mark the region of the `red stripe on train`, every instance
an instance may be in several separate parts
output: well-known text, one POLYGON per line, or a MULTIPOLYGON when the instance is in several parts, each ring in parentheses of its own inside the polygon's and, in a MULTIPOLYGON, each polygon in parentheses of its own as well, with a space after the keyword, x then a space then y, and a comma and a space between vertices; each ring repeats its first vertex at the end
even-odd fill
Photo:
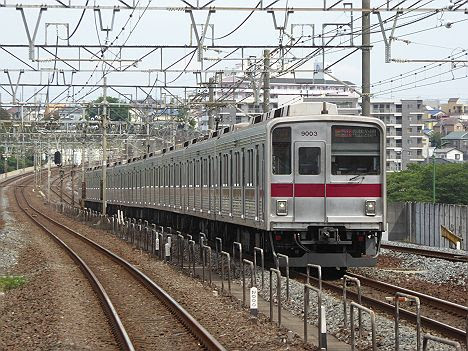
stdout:
POLYGON ((271 186, 271 196, 274 197, 293 197, 293 184, 288 184, 272 183, 271 186))
POLYGON ((295 184, 294 188, 295 192, 294 190, 295 197, 324 197, 325 195, 325 184, 295 184))
POLYGON ((327 192, 326 190, 327 197, 382 197, 382 184, 327 184, 327 192))
MULTIPOLYGON (((382 184, 326 184, 326 197, 382 197, 382 184)), ((325 193, 325 184, 299 184, 271 183, 271 197, 324 197, 325 193)))

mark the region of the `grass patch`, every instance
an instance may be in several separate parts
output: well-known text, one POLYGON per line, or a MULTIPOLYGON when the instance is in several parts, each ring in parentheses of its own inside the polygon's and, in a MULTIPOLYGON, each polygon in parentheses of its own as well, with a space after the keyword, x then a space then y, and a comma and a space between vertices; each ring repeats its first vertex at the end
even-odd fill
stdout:
POLYGON ((25 284, 26 280, 23 276, 0 276, 0 291, 5 291, 16 288, 24 284, 25 284))

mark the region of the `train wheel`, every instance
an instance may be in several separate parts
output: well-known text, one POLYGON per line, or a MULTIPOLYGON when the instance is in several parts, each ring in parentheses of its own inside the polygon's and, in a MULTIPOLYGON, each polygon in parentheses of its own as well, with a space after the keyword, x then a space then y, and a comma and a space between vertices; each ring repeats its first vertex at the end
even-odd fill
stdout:
POLYGON ((348 268, 344 267, 322 267, 322 279, 327 280, 338 280, 342 278, 346 273, 348 268))

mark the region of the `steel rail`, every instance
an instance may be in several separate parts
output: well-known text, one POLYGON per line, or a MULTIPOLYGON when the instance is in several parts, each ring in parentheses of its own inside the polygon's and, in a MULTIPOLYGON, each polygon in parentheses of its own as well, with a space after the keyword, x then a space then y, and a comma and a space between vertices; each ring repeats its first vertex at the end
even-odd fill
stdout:
MULTIPOLYGON (((421 320, 422 326, 436 331, 447 337, 451 337, 460 341, 465 342, 466 338, 466 332, 462 330, 438 321, 425 316, 421 316, 421 320)), ((395 311, 395 305, 384 302, 368 296, 362 295, 361 298, 363 304, 373 307, 393 315, 395 311)), ((327 281, 322 280, 323 287, 336 293, 342 295, 342 285, 336 285, 327 281)), ((410 311, 399 308, 400 317, 411 322, 416 322, 416 314, 410 311)), ((347 290, 347 296, 357 301, 358 297, 357 293, 351 290, 347 290)), ((294 271, 302 278, 306 279, 306 274, 294 271)), ((315 277, 310 277, 311 280, 317 281, 315 277)))
POLYGON ((181 305, 164 290, 153 281, 149 277, 125 260, 92 240, 87 238, 79 233, 47 216, 35 208, 25 199, 31 209, 39 215, 78 238, 109 257, 128 271, 132 275, 166 306, 171 312, 202 344, 208 351, 225 351, 225 349, 203 326, 184 309, 181 305))
POLYGON ((7 186, 16 180, 17 180, 23 177, 23 176, 27 176, 28 174, 20 174, 12 177, 8 177, 0 182, 0 187, 5 187, 7 186))
MULTIPOLYGON (((58 184, 55 189, 54 186, 60 179, 60 177, 57 177, 52 180, 50 189, 60 200, 60 187, 58 184)), ((70 205, 71 205, 71 195, 70 195, 65 191, 63 191, 63 196, 67 198, 66 200, 64 197, 64 202, 70 205)), ((67 177, 69 177, 69 175, 65 175, 64 179, 67 177)))
POLYGON ((468 262, 468 254, 459 254, 441 251, 432 250, 423 248, 419 248, 393 245, 389 244, 381 244, 381 248, 408 253, 410 253, 427 257, 442 259, 447 260, 454 262, 468 262))
POLYGON ((464 318, 468 315, 468 307, 448 301, 416 291, 408 289, 384 282, 373 279, 368 277, 353 273, 348 272, 347 275, 354 277, 360 280, 365 285, 376 289, 383 290, 387 291, 393 294, 397 292, 402 292, 406 294, 418 297, 421 301, 425 301, 428 305, 446 311, 450 311, 464 318))
MULTIPOLYGON (((37 220, 32 214, 28 212, 26 208, 20 205, 17 192, 18 186, 14 192, 15 200, 18 206, 26 216, 28 216, 34 223, 51 237, 55 241, 59 244, 79 267, 90 284, 93 290, 96 294, 104 312, 109 322, 112 331, 119 345, 122 350, 134 351, 135 350, 131 341, 119 317, 117 312, 105 290, 100 282, 86 263, 82 260, 80 256, 72 250, 69 246, 37 220)), ((36 212, 38 212, 31 207, 24 194, 24 187, 22 187, 20 192, 27 206, 36 212)))

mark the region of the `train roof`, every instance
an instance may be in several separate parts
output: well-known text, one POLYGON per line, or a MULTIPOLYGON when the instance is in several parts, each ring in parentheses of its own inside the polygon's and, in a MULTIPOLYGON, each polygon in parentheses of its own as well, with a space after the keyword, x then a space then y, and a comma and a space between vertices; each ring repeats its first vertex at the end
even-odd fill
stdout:
MULTIPOLYGON (((284 106, 250 118, 249 123, 241 123, 225 127, 185 142, 162 149, 126 160, 116 162, 106 166, 116 166, 135 162, 158 155, 165 154, 171 151, 179 150, 210 139, 218 138, 231 132, 235 132, 249 128, 255 125, 265 124, 276 118, 287 117, 324 116, 325 115, 334 116, 338 115, 338 109, 336 104, 325 102, 301 102, 295 104, 284 106)), ((355 121, 368 121, 371 117, 355 116, 348 116, 355 121)), ((87 170, 93 170, 100 169, 101 166, 90 168, 87 170)), ((380 120, 374 118, 371 120, 380 120)))

